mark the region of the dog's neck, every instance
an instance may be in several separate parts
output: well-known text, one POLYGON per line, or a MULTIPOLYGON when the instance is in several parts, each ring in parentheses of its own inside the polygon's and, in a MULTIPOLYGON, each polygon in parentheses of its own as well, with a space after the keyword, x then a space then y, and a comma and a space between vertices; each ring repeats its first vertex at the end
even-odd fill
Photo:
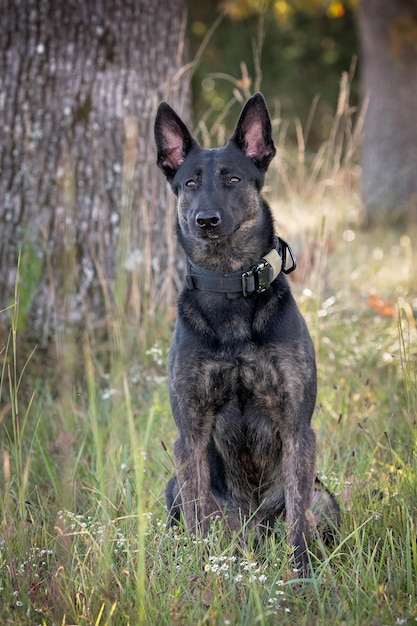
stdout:
POLYGON ((187 257, 187 268, 186 285, 189 290, 196 289, 224 295, 234 298, 262 293, 268 289, 281 272, 289 275, 296 267, 296 261, 294 253, 290 245, 282 238, 276 236, 273 248, 266 254, 255 262, 234 272, 225 273, 217 272, 201 267, 187 257))

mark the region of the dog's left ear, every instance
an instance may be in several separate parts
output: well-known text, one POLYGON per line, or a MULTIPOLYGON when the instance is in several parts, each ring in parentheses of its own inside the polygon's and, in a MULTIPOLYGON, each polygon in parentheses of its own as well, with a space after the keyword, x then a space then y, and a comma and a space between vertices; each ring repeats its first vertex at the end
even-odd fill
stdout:
POLYGON ((275 155, 276 151, 272 138, 272 130, 269 113, 263 95, 258 92, 253 95, 246 103, 242 111, 234 132, 230 140, 233 143, 249 158, 253 161, 258 168, 264 171, 268 168, 270 162, 275 155))

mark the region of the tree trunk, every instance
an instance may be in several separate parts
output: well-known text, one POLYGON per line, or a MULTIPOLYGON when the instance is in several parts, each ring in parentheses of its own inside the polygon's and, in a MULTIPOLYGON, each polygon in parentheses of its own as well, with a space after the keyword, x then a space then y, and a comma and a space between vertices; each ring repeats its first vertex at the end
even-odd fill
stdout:
POLYGON ((363 197, 370 222, 389 221, 393 222, 415 220, 417 207, 417 9, 416 0, 361 0, 359 14, 362 55, 363 87, 364 97, 369 101, 364 125, 363 148, 363 197))
POLYGON ((166 3, 149 0, 102 0, 57 2, 53 0, 0 0, 0 48, 2 57, 0 75, 0 112, 2 123, 0 130, 0 311, 12 303, 20 250, 19 325, 44 342, 64 327, 78 328, 86 324, 100 325, 121 310, 133 312, 138 320, 145 307, 164 307, 171 299, 178 266, 173 240, 174 204, 157 174, 153 135, 153 121, 158 101, 168 98, 186 117, 189 109, 188 81, 184 70, 184 0, 172 0, 166 3))

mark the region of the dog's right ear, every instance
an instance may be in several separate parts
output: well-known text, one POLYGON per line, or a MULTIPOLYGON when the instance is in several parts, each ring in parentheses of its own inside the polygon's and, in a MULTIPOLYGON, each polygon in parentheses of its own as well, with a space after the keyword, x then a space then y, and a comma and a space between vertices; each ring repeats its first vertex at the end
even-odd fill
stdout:
POLYGON ((179 167, 184 161, 186 156, 193 146, 197 145, 184 123, 170 106, 165 101, 159 105, 156 117, 154 130, 158 156, 157 159, 157 165, 162 169, 169 181, 171 181, 179 167))

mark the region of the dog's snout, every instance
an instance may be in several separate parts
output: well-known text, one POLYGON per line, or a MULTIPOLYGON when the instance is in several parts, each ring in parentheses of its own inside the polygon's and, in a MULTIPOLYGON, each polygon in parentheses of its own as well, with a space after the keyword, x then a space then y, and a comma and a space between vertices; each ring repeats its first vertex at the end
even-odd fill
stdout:
POLYGON ((200 211, 196 216, 195 220, 197 225, 201 228, 206 229, 210 228, 211 229, 216 227, 221 224, 221 217, 218 211, 200 211))

